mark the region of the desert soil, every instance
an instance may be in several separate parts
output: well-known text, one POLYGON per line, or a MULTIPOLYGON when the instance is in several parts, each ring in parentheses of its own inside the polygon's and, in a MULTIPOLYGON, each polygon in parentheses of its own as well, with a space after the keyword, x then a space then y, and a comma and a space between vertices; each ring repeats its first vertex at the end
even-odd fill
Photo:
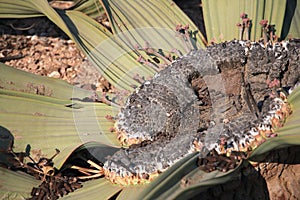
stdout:
MULTIPOLYGON (((6 64, 19 69, 36 74, 65 80, 71 84, 90 90, 109 92, 114 92, 114 88, 101 75, 94 66, 90 63, 86 57, 66 35, 54 24, 47 19, 42 17, 31 19, 0 19, 0 61, 6 64)), ((266 156, 264 162, 254 167, 248 168, 244 170, 240 179, 211 189, 201 196, 203 199, 213 199, 300 199, 300 156, 300 147, 292 147, 275 151, 266 156)), ((196 22, 201 31, 204 29, 201 14, 201 8, 199 2, 194 0, 190 0, 185 5, 181 1, 177 1, 178 5, 196 22)))

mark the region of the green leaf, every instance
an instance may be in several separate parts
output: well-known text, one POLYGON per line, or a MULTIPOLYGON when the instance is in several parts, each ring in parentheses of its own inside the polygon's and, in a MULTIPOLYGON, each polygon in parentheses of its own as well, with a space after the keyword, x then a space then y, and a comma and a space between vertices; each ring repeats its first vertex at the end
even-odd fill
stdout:
MULTIPOLYGON (((111 83, 118 88, 132 91, 133 89, 132 85, 139 85, 132 77, 132 68, 144 68, 140 64, 136 62, 137 56, 133 57, 127 53, 132 51, 127 47, 123 47, 117 42, 116 42, 114 37, 106 32, 99 28, 99 24, 90 18, 77 11, 67 11, 66 15, 61 13, 62 18, 67 21, 70 18, 74 24, 74 27, 70 27, 73 33, 78 35, 77 44, 79 44, 92 63, 99 68, 100 73, 111 83)), ((155 72, 152 70, 145 71, 145 76, 153 74, 155 72)))
MULTIPOLYGON (((72 159, 79 156, 87 158, 87 152, 94 158, 103 163, 105 162, 107 156, 112 155, 120 148, 108 145, 98 142, 88 142, 71 149, 71 148, 67 149, 59 154, 54 160, 55 167, 59 168, 59 170, 63 170, 69 167, 69 164, 72 164, 72 159)), ((80 189, 62 198, 63 199, 108 199, 114 195, 122 190, 122 186, 113 184, 106 179, 102 177, 102 178, 96 180, 92 180, 83 183, 83 187, 80 189)))
POLYGON ((153 76, 155 71, 152 67, 142 65, 135 60, 142 54, 135 50, 134 45, 138 44, 143 47, 147 41, 153 49, 162 49, 166 53, 170 52, 174 47, 184 53, 190 51, 186 48, 187 42, 182 42, 183 38, 179 37, 175 37, 176 33, 175 29, 177 24, 189 25, 192 32, 197 39, 192 45, 196 48, 203 44, 201 40, 202 36, 196 27, 180 9, 171 1, 162 1, 138 3, 137 1, 115 2, 105 2, 103 3, 108 14, 112 27, 116 27, 116 23, 120 22, 132 25, 130 29, 119 31, 113 28, 115 34, 114 36, 104 27, 86 15, 78 11, 89 12, 79 7, 91 3, 91 1, 78 1, 73 10, 63 11, 57 9, 55 10, 44 0, 39 0, 23 1, 17 0, 12 3, 8 0, 0 0, 0 17, 19 18, 40 16, 44 15, 47 17, 59 27, 71 38, 99 69, 101 74, 110 82, 118 88, 133 91, 133 88, 140 84, 132 77, 137 74, 141 77, 147 78, 153 76), (145 15, 139 12, 130 13, 131 9, 137 10, 148 9, 152 10, 145 15), (111 3, 112 7, 108 7, 108 3, 111 3), (124 14, 122 17, 120 13, 124 14))
MULTIPOLYGON (((71 198, 80 198, 84 196, 84 195, 88 196, 88 199, 97 199, 101 194, 101 198, 105 199, 114 195, 118 192, 117 198, 118 200, 123 199, 132 199, 136 197, 144 188, 148 186, 147 184, 143 185, 139 185, 129 186, 124 187, 119 185, 113 184, 105 178, 100 178, 100 180, 96 182, 93 179, 94 184, 98 184, 96 187, 92 184, 83 184, 83 188, 73 194, 69 197, 65 197, 66 199, 71 198), (97 193, 91 190, 96 190, 99 192, 97 198, 97 193), (98 188, 100 183, 102 188, 98 188)), ((62 170, 69 167, 73 159, 79 157, 77 156, 87 158, 87 151, 91 157, 102 163, 106 162, 107 156, 112 155, 121 148, 107 145, 97 142, 88 142, 77 147, 73 149, 70 148, 68 151, 62 152, 53 160, 56 167, 62 170)))
POLYGON ((34 94, 37 94, 66 100, 71 98, 72 96, 75 98, 82 98, 91 96, 92 92, 72 86, 64 81, 52 78, 47 77, 43 77, 33 74, 20 70, 10 67, 0 62, 0 88, 8 90, 17 91, 34 94))
POLYGON ((219 41, 231 40, 235 38, 238 39, 239 37, 239 28, 235 25, 241 21, 240 16, 241 13, 245 12, 252 21, 250 40, 259 40, 262 36, 261 25, 259 24, 262 19, 265 19, 269 21, 269 24, 274 25, 276 30, 275 34, 280 37, 281 35, 284 20, 285 12, 289 12, 291 10, 285 10, 286 6, 286 1, 276 0, 259 1, 259 0, 252 1, 242 0, 226 0, 222 1, 212 0, 202 0, 203 8, 203 13, 207 35, 208 41, 211 41, 215 39, 219 41))
POLYGON ((202 191, 206 190, 210 187, 224 183, 237 177, 240 173, 240 169, 243 165, 242 162, 235 168, 225 173, 218 171, 207 173, 199 169, 200 168, 196 165, 199 154, 192 154, 177 162, 173 166, 163 173, 148 186, 141 194, 137 199, 187 199, 197 194, 202 191))
POLYGON ((127 74, 127 68, 138 65, 134 58, 128 57, 122 60, 125 61, 122 65, 112 65, 112 62, 119 56, 126 55, 128 51, 122 51, 120 44, 116 43, 112 37, 112 34, 103 26, 95 21, 95 20, 80 12, 71 10, 69 11, 54 10, 45 0, 33 0, 25 1, 17 0, 13 2, 6 0, 0 0, 0 18, 23 18, 41 16, 46 16, 67 34, 90 59, 95 64, 100 68, 100 71, 104 77, 117 87, 129 90, 133 90, 132 85, 137 85, 138 83, 132 79, 132 77, 127 74), (100 49, 96 47, 104 43, 106 44, 105 48, 100 49), (111 52, 117 52, 119 53, 113 56, 114 59, 111 58, 111 52))
MULTIPOLYGON (((7 0, 0 0, 0 17, 3 18, 22 18, 37 17, 44 16, 39 10, 35 9, 36 7, 33 1, 28 1, 17 0, 13 2, 11 2, 7 0)), ((42 7, 42 3, 46 2, 44 1, 40 3, 42 7)))
POLYGON ((30 197, 30 194, 33 187, 36 187, 41 183, 33 177, 29 175, 22 172, 17 172, 7 169, 1 167, 0 170, 0 189, 1 187, 0 194, 0 199, 11 200, 22 200, 30 197))
POLYGON ((234 169, 230 170, 226 173, 218 171, 218 170, 208 173, 198 169, 195 169, 185 176, 185 180, 189 182, 187 186, 184 186, 182 182, 177 183, 176 185, 160 196, 160 199, 189 199, 196 196, 197 195, 206 190, 215 186, 228 182, 232 180, 240 177, 240 170, 242 166, 244 166, 243 162, 241 161, 239 165, 234 169))
MULTIPOLYGON (((133 47, 137 44, 144 46, 147 41, 155 50, 160 48, 165 52, 169 52, 172 48, 176 48, 184 53, 188 52, 187 43, 180 43, 181 38, 176 36, 175 26, 179 24, 189 24, 190 30, 197 31, 196 27, 191 22, 176 6, 172 1, 149 1, 145 2, 131 1, 101 1, 112 26, 113 34, 89 16, 94 17, 96 4, 92 5, 90 0, 78 0, 73 9, 65 11, 54 9, 44 0, 16 0, 12 2, 8 0, 0 0, 0 18, 20 18, 46 16, 68 34, 99 69, 106 79, 120 88, 132 91, 134 85, 140 84, 133 79, 134 72, 146 78, 154 74, 155 70, 135 61, 142 54, 133 47)), ((99 160, 104 160, 105 156, 113 153, 118 149, 109 145, 118 145, 115 135, 108 130, 114 125, 104 117, 108 115, 115 115, 120 109, 97 103, 80 101, 85 97, 89 97, 91 93, 74 87, 57 80, 46 78, 37 78, 33 75, 0 65, 0 81, 0 125, 9 129, 13 134, 15 141, 15 151, 23 151, 28 144, 34 149, 39 149, 50 157, 56 148, 63 150, 55 160, 56 167, 61 168, 73 155, 87 149, 97 155, 99 160), (102 142, 100 144, 88 141, 102 142)), ((141 186, 124 188, 118 185, 113 185, 104 178, 85 182, 83 188, 65 197, 71 199, 88 199, 110 198, 122 190, 118 199, 187 198, 210 186, 223 183, 235 177, 239 172, 239 167, 226 173, 216 172, 206 173, 199 170, 196 164, 198 155, 191 154, 178 162, 150 184, 141 186), (181 182, 188 179, 193 181, 183 187, 181 182)), ((234 29, 235 24, 240 21, 239 16, 241 12, 245 11, 253 21, 252 39, 260 37, 261 31, 257 22, 264 18, 276 24, 277 32, 281 32, 284 12, 279 1, 266 1, 265 6, 260 6, 259 2, 238 2, 239 8, 228 9, 223 3, 228 1, 220 2, 217 9, 213 6, 216 1, 203 1, 204 14, 210 39, 217 37, 222 33, 224 38, 232 39, 234 34, 238 34, 238 28, 234 29)), ((259 155, 278 147, 295 144, 299 144, 299 108, 299 92, 295 92, 288 98, 293 107, 293 114, 287 121, 285 126, 278 130, 278 137, 269 140, 256 149, 251 156, 259 155)), ((26 180, 28 188, 18 187, 18 192, 10 191, 14 188, 14 184, 6 184, 5 195, 23 195, 27 197, 32 187, 37 182, 32 183, 33 178, 21 175, 26 180)), ((0 177, 1 182, 9 178, 16 180, 16 185, 26 181, 14 179, 16 172, 9 173, 5 171, 6 175, 0 177)), ((192 43, 193 47, 199 48, 203 45, 201 32, 195 32, 197 40, 192 43)), ((292 26, 296 23, 293 18, 292 26)))
POLYGON ((108 199, 110 198, 117 193, 122 189, 122 187, 118 185, 114 185, 110 183, 110 182, 103 178, 99 179, 93 180, 83 183, 83 187, 61 198, 63 200, 71 199, 69 200, 78 199, 84 199, 88 200, 99 199, 108 199))
POLYGON ((149 185, 147 184, 143 185, 140 185, 128 186, 124 188, 123 189, 119 195, 118 194, 117 200, 120 200, 137 199, 137 196, 139 196, 139 194, 149 185))
POLYGON ((177 184, 185 175, 194 169, 197 168, 196 163, 198 157, 197 153, 193 153, 183 158, 161 174, 143 190, 140 194, 140 195, 133 199, 155 199, 165 192, 170 188, 177 184))
POLYGON ((56 168, 62 170, 62 166, 67 164, 71 158, 72 159, 75 156, 81 155, 81 153, 84 158, 87 151, 91 156, 93 156, 98 161, 103 163, 105 162, 107 158, 105 157, 112 155, 121 148, 119 147, 108 145, 100 142, 92 141, 91 142, 87 142, 78 146, 78 144, 75 148, 71 146, 69 146, 71 147, 63 150, 65 151, 58 153, 60 154, 53 159, 56 168))
POLYGON ((287 1, 286 10, 284 19, 283 26, 280 39, 291 38, 295 38, 300 37, 300 31, 299 27, 300 19, 300 6, 298 2, 296 1, 287 1))
POLYGON ((293 109, 294 111, 294 109, 298 109, 299 104, 300 106, 300 100, 299 102, 300 96, 300 87, 298 87, 300 86, 296 87, 288 97, 287 101, 288 99, 288 101, 291 105, 293 109))
POLYGON ((75 10, 83 13, 89 16, 90 17, 95 18, 101 16, 105 14, 105 12, 99 1, 93 0, 74 0, 74 5, 68 10, 75 10))
POLYGON ((135 0, 127 1, 103 0, 103 6, 108 14, 111 26, 114 34, 119 35, 125 34, 125 36, 120 38, 122 40, 128 43, 128 45, 134 45, 138 44, 143 47, 147 41, 152 47, 170 51, 171 49, 175 48, 183 53, 188 53, 185 47, 185 43, 181 42, 180 38, 176 37, 176 25, 189 25, 189 29, 195 34, 197 40, 195 44, 195 48, 204 47, 204 43, 203 42, 204 38, 192 21, 178 8, 174 2, 169 0, 161 1, 133 1, 135 0))
POLYGON ((10 130, 14 136, 16 151, 23 151, 29 143, 33 149, 41 149, 45 154, 52 155, 55 148, 62 150, 69 146, 78 145, 83 142, 92 141, 100 141, 106 144, 118 144, 115 134, 110 132, 110 128, 113 127, 113 122, 107 120, 106 115, 115 116, 119 109, 102 103, 84 102, 79 100, 90 96, 92 92, 80 89, 70 85, 62 81, 46 77, 41 77, 19 70, 14 69, 1 64, 0 71, 1 85, 0 94, 0 125, 10 130), (44 90, 40 90, 39 95, 37 94, 35 86, 43 85, 44 90), (42 92, 46 94, 40 94, 42 92))
MULTIPOLYGON (((12 3, 8 0, 0 0, 0 17, 5 18, 22 18, 40 16, 44 15, 47 17, 59 27, 71 38, 99 69, 102 75, 115 86, 122 89, 133 91, 133 87, 140 84, 132 78, 136 73, 141 77, 147 78, 153 76, 156 70, 142 65, 135 60, 141 55, 132 47, 136 44, 144 45, 146 41, 150 43, 151 47, 158 49, 165 49, 170 52, 174 47, 186 54, 180 38, 174 39, 176 24, 189 24, 191 30, 197 32, 196 28, 183 12, 178 9, 175 4, 170 1, 149 2, 145 4, 142 8, 146 8, 145 6, 156 6, 148 9, 158 9, 164 16, 159 16, 157 11, 153 12, 146 18, 142 17, 142 20, 134 21, 138 18, 128 18, 131 20, 120 19, 135 25, 129 32, 116 32, 114 37, 106 28, 99 24, 91 18, 81 12, 74 10, 63 11, 59 10, 55 10, 44 0, 38 0, 25 1, 17 0, 12 3), (137 26, 136 23, 148 24, 149 20, 154 23, 145 26, 137 26), (139 42, 132 41, 132 34, 136 38, 139 42), (124 40, 124 38, 131 38, 131 40, 124 40), (130 47, 127 45, 131 43, 130 47)), ((118 6, 120 10, 116 10, 116 16, 121 10, 123 13, 125 6, 131 6, 136 10, 141 9, 141 3, 134 1, 130 1, 125 4, 123 10, 118 6)), ((110 19, 114 14, 109 13, 110 19)), ((126 17, 131 14, 127 12, 126 17)), ((198 44, 202 42, 198 39, 198 44)), ((139 13, 140 18, 143 15, 139 13)), ((199 32, 195 34, 199 36, 199 32)))
POLYGON ((104 104, 98 103, 87 103, 79 102, 83 106, 78 109, 73 109, 65 106, 65 101, 43 96, 27 94, 19 92, 13 92, 4 90, 0 90, 0 103, 3 107, 0 110, 0 117, 1 125, 10 130, 14 134, 16 151, 23 151, 28 143, 33 149, 41 149, 43 153, 50 155, 53 154, 55 147, 61 150, 70 145, 79 144, 83 142, 94 140, 109 144, 118 144, 115 135, 108 130, 114 125, 111 121, 106 120, 105 116, 114 112, 113 108, 104 104))

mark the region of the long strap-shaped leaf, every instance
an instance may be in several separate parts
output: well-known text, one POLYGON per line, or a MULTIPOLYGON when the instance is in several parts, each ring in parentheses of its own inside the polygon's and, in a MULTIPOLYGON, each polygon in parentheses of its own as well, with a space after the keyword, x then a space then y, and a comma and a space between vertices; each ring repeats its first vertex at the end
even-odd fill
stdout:
POLYGON ((300 36, 300 30, 299 26, 300 22, 300 5, 298 1, 287 1, 286 11, 284 20, 283 25, 283 29, 281 33, 281 38, 299 38, 300 36))
POLYGON ((0 88, 8 90, 21 91, 26 93, 37 94, 65 100, 70 100, 72 97, 82 99, 91 96, 93 92, 75 87, 61 80, 47 77, 43 77, 20 70, 11 67, 4 64, 0 63, 0 88))
POLYGON ((141 72, 145 72, 140 76, 149 76, 153 75, 154 71, 146 68, 137 62, 136 60, 138 56, 130 53, 133 51, 126 46, 122 45, 116 41, 115 37, 111 35, 99 34, 100 29, 94 28, 100 25, 80 12, 72 11, 67 11, 66 15, 61 14, 62 18, 66 21, 70 18, 74 24, 76 28, 73 32, 79 31, 77 32, 79 38, 80 36, 79 45, 86 49, 83 49, 86 54, 90 59, 99 69, 101 74, 118 88, 122 88, 128 90, 132 90, 134 85, 138 85, 138 83, 133 80, 133 69, 138 68, 145 69, 141 72), (82 30, 90 30, 87 32, 82 30))
POLYGON ((209 41, 213 40, 214 38, 218 41, 223 40, 230 40, 234 38, 239 38, 239 30, 236 26, 237 23, 241 22, 240 15, 241 13, 245 12, 252 21, 251 26, 251 31, 250 40, 259 40, 262 36, 261 27, 259 23, 263 19, 268 20, 270 24, 275 25, 276 35, 280 36, 283 24, 284 17, 285 13, 286 1, 276 0, 268 0, 264 1, 256 0, 251 1, 243 0, 234 0, 236 1, 228 0, 221 1, 215 0, 203 0, 203 12, 208 40, 209 41))
MULTIPOLYGON (((153 76, 155 70, 140 64, 135 60, 139 57, 133 46, 138 43, 143 46, 146 41, 152 47, 169 51, 175 48, 185 53, 187 52, 182 42, 182 38, 176 38, 175 32, 176 24, 189 24, 191 30, 197 32, 196 28, 190 20, 170 1, 148 1, 144 6, 136 1, 122 2, 120 1, 113 7, 109 9, 105 3, 113 27, 120 21, 124 24, 134 24, 131 29, 119 31, 113 31, 117 34, 114 37, 107 29, 99 24, 91 18, 80 12, 71 10, 66 12, 55 10, 44 0, 17 0, 13 2, 6 0, 0 0, 0 17, 5 18, 18 18, 42 16, 46 16, 64 31, 75 42, 100 70, 101 74, 114 85, 119 88, 132 91, 135 86, 140 84, 132 78, 137 74, 141 77, 146 77, 153 76), (141 14, 133 18, 128 16, 131 15, 127 9, 129 7, 136 10, 147 8, 151 10, 146 17, 141 14), (123 16, 119 14, 128 11, 123 16), (111 19, 118 19, 119 21, 115 21, 111 19)), ((199 36, 199 32, 194 34, 199 36)), ((199 44, 201 39, 197 39, 199 44)))
POLYGON ((239 174, 242 162, 234 169, 229 171, 225 173, 218 171, 207 173, 199 169, 196 164, 199 155, 192 154, 187 156, 173 165, 172 167, 162 174, 155 180, 146 187, 136 199, 187 199, 200 192, 207 189, 208 187, 212 187, 223 183, 233 179, 239 174))
POLYGON ((80 189, 61 198, 63 200, 70 200, 79 199, 77 200, 84 199, 90 200, 97 199, 113 199, 112 197, 122 189, 121 187, 117 185, 113 185, 109 182, 103 178, 101 179, 91 180, 87 182, 83 183, 83 187, 80 189))
POLYGON ((118 144, 115 138, 115 135, 111 133, 109 129, 113 126, 113 122, 107 120, 105 115, 115 115, 119 109, 100 103, 74 101, 83 99, 90 96, 92 92, 77 88, 62 81, 51 78, 38 76, 33 74, 12 68, 2 64, 0 66, 0 85, 2 89, 0 89, 0 125, 10 130, 14 134, 16 151, 23 151, 28 143, 35 149, 40 149, 46 154, 51 155, 55 148, 63 149, 71 145, 78 144, 91 140, 100 141, 106 144, 118 144))
POLYGON ((18 200, 25 199, 30 197, 31 190, 33 187, 37 187, 40 183, 41 182, 37 180, 31 176, 27 174, 19 172, 17 172, 7 169, 1 167, 0 170, 0 175, 1 173, 0 180, 1 186, 0 195, 0 199, 13 199, 18 200))
POLYGON ((209 189, 210 188, 217 186, 235 179, 239 178, 241 172, 240 171, 242 166, 244 166, 242 160, 241 162, 236 168, 229 171, 225 173, 224 172, 216 171, 208 173, 205 172, 198 169, 195 169, 188 174, 182 181, 183 182, 178 182, 175 186, 171 188, 159 197, 159 199, 163 200, 164 199, 170 200, 175 199, 183 199, 181 200, 192 198, 196 196, 209 189), (187 179, 187 186, 184 186, 183 181, 187 179))
POLYGON ((128 1, 106 0, 102 0, 103 5, 108 15, 114 35, 122 35, 121 40, 128 43, 128 45, 134 45, 138 44, 142 47, 147 41, 152 47, 156 48, 160 47, 164 50, 170 50, 174 48, 184 53, 187 53, 185 46, 180 37, 175 37, 176 35, 175 31, 177 25, 189 25, 190 30, 194 32, 197 40, 195 44, 195 48, 204 47, 204 38, 192 21, 179 9, 173 1, 167 0, 161 1, 157 0, 143 1, 136 1, 132 0, 128 1))
POLYGON ((74 5, 69 9, 74 10, 75 10, 83 13, 93 18, 95 18, 101 16, 105 14, 105 12, 103 8, 98 0, 74 0, 74 5))
MULTIPOLYGON (((143 67, 134 60, 139 56, 132 57, 132 55, 126 55, 132 50, 125 49, 113 38, 111 33, 104 27, 83 13, 76 11, 67 11, 67 12, 56 10, 49 6, 47 1, 43 0, 29 0, 25 1, 21 0, 17 0, 12 2, 8 0, 0 0, 0 18, 21 18, 41 16, 46 16, 65 32, 81 49, 99 68, 103 76, 118 88, 122 88, 128 90, 133 90, 133 85, 137 85, 140 84, 132 79, 132 72, 128 74, 128 68, 139 68, 143 67)), ((153 75, 154 71, 152 70, 143 70, 144 74, 140 76, 146 76, 153 75)))
POLYGON ((0 125, 10 130, 14 134, 16 151, 24 151, 27 144, 30 144, 33 149, 41 149, 44 154, 51 155, 54 151, 56 147, 61 150, 72 145, 93 140, 108 144, 118 144, 115 138, 115 135, 109 131, 114 124, 106 119, 106 115, 113 115, 115 111, 112 107, 99 103, 82 103, 84 102, 75 103, 71 101, 68 102, 53 98, 38 95, 9 91, 1 89, 0 92, 0 125))

